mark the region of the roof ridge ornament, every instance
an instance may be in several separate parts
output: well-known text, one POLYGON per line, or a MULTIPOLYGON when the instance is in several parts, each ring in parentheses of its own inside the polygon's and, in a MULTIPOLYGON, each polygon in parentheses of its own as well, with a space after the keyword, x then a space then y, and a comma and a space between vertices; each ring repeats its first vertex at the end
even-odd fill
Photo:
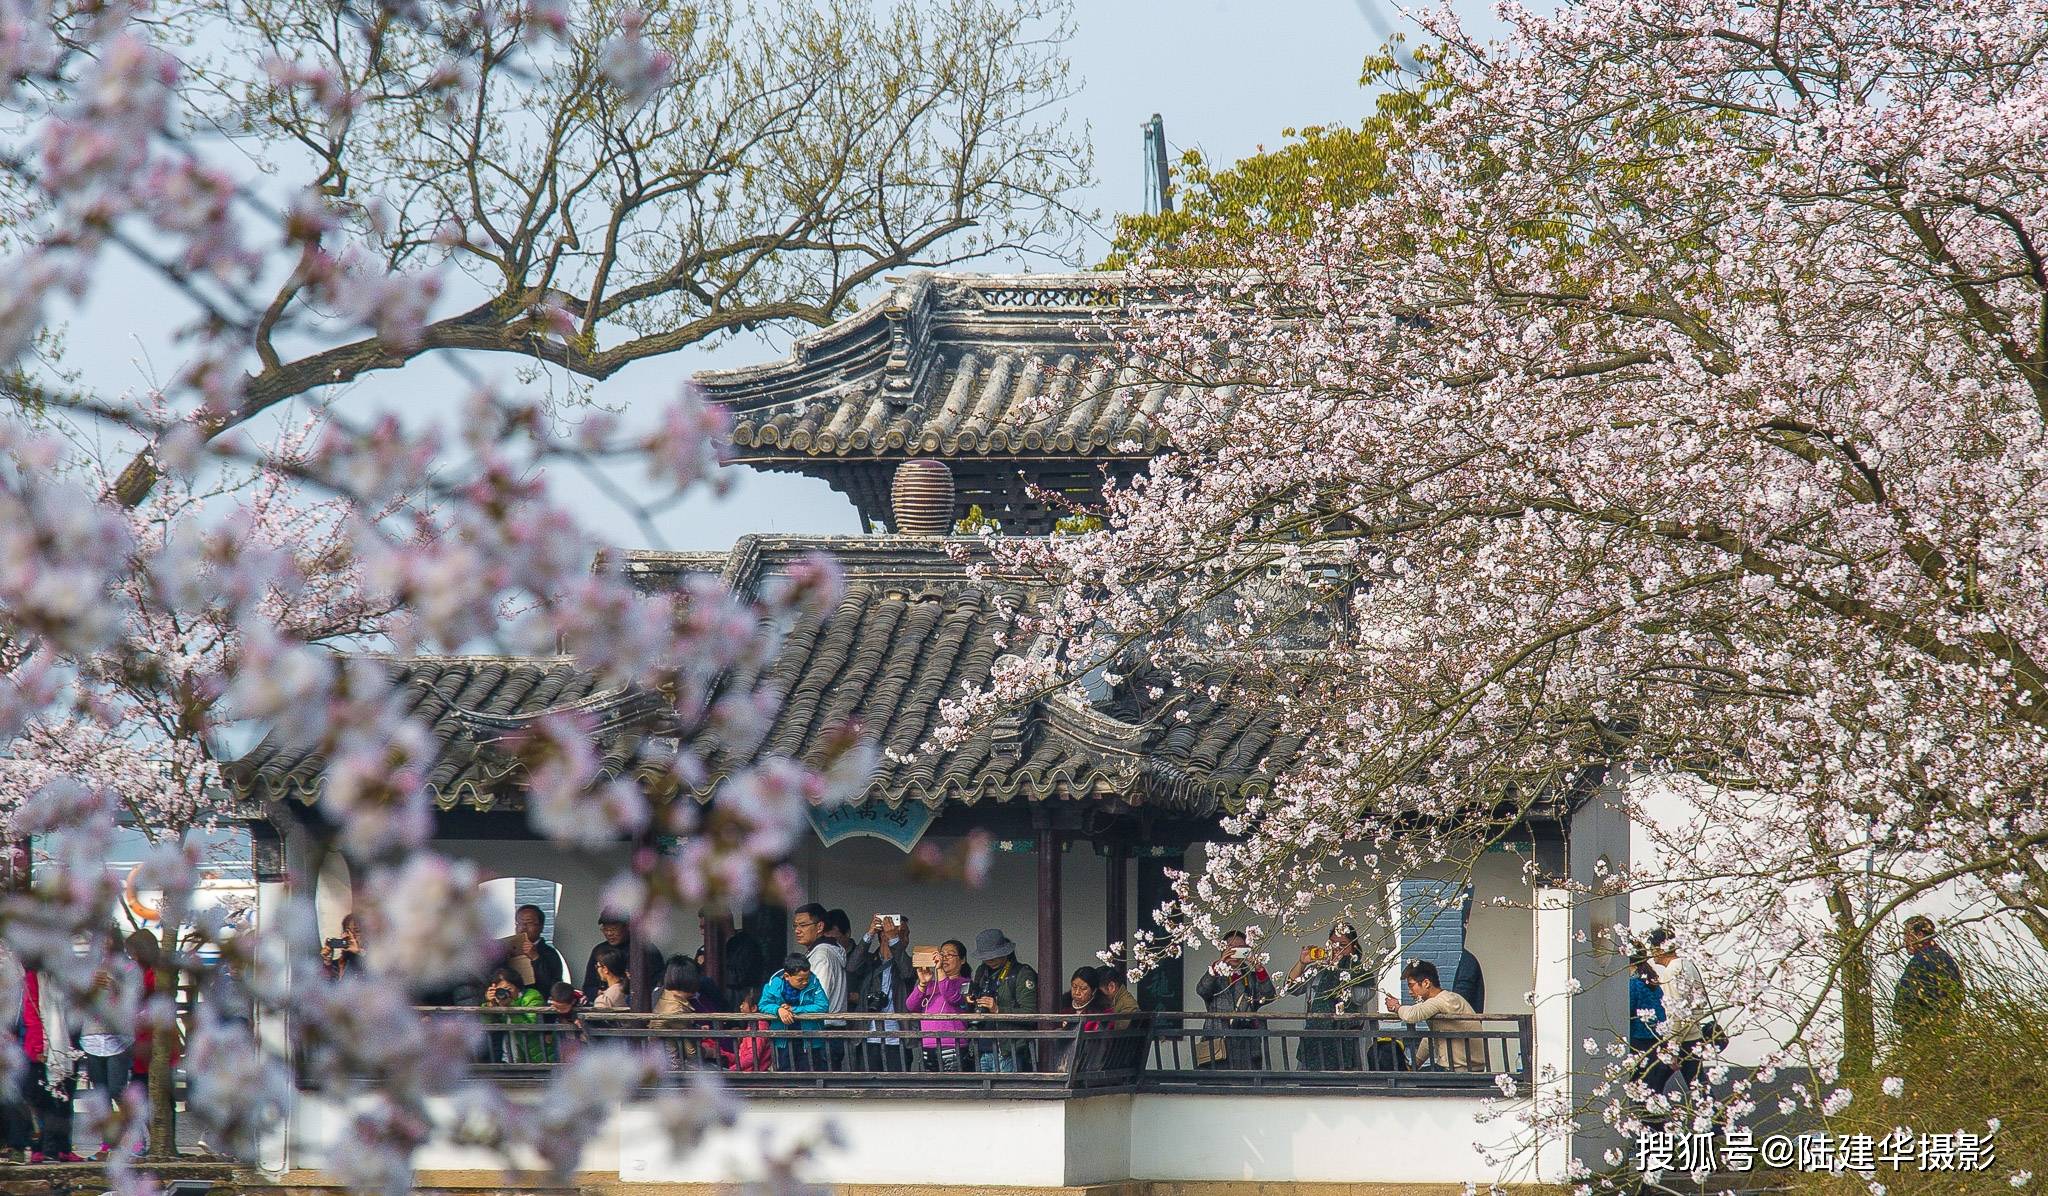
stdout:
POLYGON ((882 399, 899 407, 914 402, 923 370, 914 369, 929 342, 927 333, 931 314, 936 304, 934 274, 926 272, 896 286, 881 312, 888 325, 889 349, 882 375, 882 399))

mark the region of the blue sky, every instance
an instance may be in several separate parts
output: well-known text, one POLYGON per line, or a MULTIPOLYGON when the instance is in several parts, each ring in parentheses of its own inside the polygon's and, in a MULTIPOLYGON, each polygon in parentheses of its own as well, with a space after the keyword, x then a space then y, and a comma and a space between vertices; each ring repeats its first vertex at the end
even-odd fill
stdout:
MULTIPOLYGON (((1077 90, 1070 119, 1090 132, 1098 183, 1080 198, 1083 209, 1100 209, 1105 229, 1113 212, 1137 209, 1143 200, 1142 121, 1160 112, 1173 151, 1198 146, 1211 161, 1228 162, 1280 141, 1283 128, 1357 120, 1370 108, 1371 96, 1357 85, 1361 61, 1401 19, 1382 0, 1078 0, 1071 58, 1077 90)), ((181 306, 168 288, 139 274, 103 277, 84 310, 68 314, 69 362, 90 385, 109 391, 140 388, 172 372, 181 357, 169 338, 181 306)), ((746 531, 848 533, 859 531, 851 505, 819 481, 738 470, 725 497, 697 496, 669 510, 657 524, 666 549, 723 548, 746 531)), ((687 351, 631 368, 598 388, 597 399, 630 412, 666 396, 695 369, 761 362, 780 355, 795 329, 687 351)), ((373 408, 448 415, 467 386, 446 365, 425 361, 353 389, 342 404, 358 417, 373 408)), ((640 546, 648 538, 584 480, 558 471, 551 483, 593 532, 615 545, 640 546)), ((504 359, 471 358, 472 367, 510 386, 516 365, 504 359)), ((1460 0, 1458 7, 1490 25, 1479 2, 1460 0)), ((639 479, 621 474, 615 480, 630 491, 639 479)), ((1098 254, 1105 242, 1099 232, 1090 242, 1098 254)), ((1039 269, 1059 267, 1048 261, 1026 264, 1039 269)))

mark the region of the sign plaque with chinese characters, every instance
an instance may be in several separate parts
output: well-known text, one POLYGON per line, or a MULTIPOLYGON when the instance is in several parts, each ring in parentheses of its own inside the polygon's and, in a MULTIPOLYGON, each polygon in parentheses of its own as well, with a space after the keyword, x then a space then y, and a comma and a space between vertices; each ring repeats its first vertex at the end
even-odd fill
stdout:
POLYGON ((921 804, 907 803, 894 808, 880 802, 809 810, 808 815, 811 825, 823 844, 828 847, 850 838, 869 837, 881 839, 908 853, 914 848, 935 819, 935 811, 921 804))

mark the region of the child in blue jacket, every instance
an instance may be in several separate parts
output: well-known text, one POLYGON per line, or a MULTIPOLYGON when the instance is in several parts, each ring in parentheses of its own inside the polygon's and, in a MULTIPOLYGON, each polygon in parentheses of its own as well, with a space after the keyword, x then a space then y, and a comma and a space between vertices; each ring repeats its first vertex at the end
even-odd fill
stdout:
POLYGON ((1658 1027, 1666 1021, 1666 1013, 1660 979, 1646 957, 1637 956, 1629 980, 1629 1002, 1630 1006, 1629 1045, 1638 1058, 1631 1079, 1640 1080, 1655 1062, 1655 1051, 1659 1043, 1658 1027))
MULTIPOLYGON (((771 977, 764 986, 759 1001, 759 1012, 774 1019, 783 1028, 793 1027, 799 1017, 829 1013, 829 1000, 824 989, 811 972, 808 957, 798 952, 786 957, 779 973, 771 977)), ((796 1040, 778 1038, 774 1044, 778 1070, 825 1070, 829 1064, 826 1043, 823 1038, 805 1038, 799 1041, 805 1049, 803 1059, 796 1058, 793 1048, 796 1040)))

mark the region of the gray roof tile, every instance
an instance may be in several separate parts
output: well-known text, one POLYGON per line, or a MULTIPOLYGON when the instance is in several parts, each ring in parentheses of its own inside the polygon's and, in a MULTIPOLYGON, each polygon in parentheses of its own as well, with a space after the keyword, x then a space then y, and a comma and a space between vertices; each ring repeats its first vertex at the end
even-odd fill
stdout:
MULTIPOLYGON (((987 680, 1026 593, 1015 582, 973 583, 940 541, 875 537, 774 540, 749 536, 725 559, 698 554, 629 553, 625 563, 647 586, 668 586, 678 574, 717 569, 744 591, 808 551, 824 548, 838 554, 848 573, 847 594, 830 617, 798 619, 767 666, 768 685, 783 698, 780 710, 759 744, 699 742, 713 783, 768 754, 819 764, 827 733, 851 723, 885 751, 862 800, 927 803, 1085 796, 1192 814, 1208 813, 1267 783, 1260 769, 1275 746, 1284 760, 1293 746, 1275 741, 1269 719, 1195 693, 1180 696, 1192 719, 1182 723, 1134 698, 1128 685, 1112 709, 1085 708, 1065 697, 1049 699, 1002 727, 984 726, 950 751, 920 750, 938 724, 941 702, 987 680)), ((653 694, 598 690, 595 678, 569 658, 431 657, 390 660, 414 716, 430 727, 441 752, 426 781, 441 806, 519 804, 519 764, 505 749, 506 740, 543 714, 576 706, 599 718, 603 767, 615 775, 635 772, 648 736, 664 734, 663 705, 653 694)), ((318 749, 272 736, 229 769, 230 781, 246 793, 312 798, 319 789, 324 760, 318 749)))

